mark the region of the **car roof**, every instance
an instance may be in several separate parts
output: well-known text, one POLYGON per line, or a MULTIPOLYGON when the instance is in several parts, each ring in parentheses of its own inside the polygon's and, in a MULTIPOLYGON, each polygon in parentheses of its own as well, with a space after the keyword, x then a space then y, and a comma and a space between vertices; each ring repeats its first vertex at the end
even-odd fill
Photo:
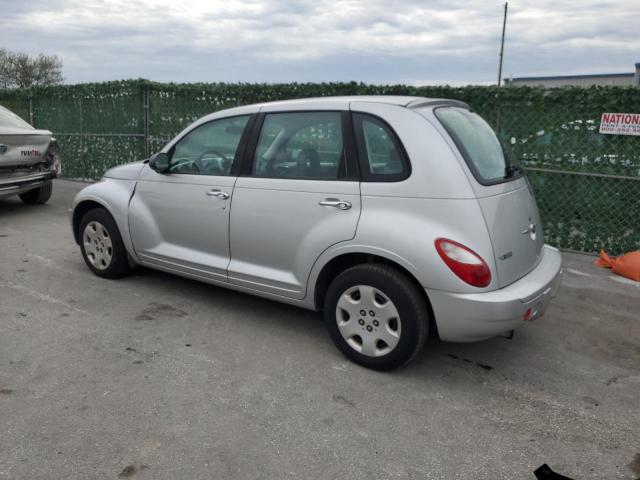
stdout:
MULTIPOLYGON (((325 103, 328 109, 339 107, 339 109, 348 109, 351 104, 360 102, 377 103, 409 108, 434 108, 440 106, 450 106, 471 109, 467 104, 458 100, 412 96, 372 95, 354 95, 352 96, 333 96, 306 98, 251 104, 218 111, 208 114, 186 128, 175 140, 182 136, 187 131, 210 121, 230 116, 255 114, 260 111, 268 112, 292 110, 303 110, 307 107, 317 110, 322 109, 325 103)), ((173 146, 171 142, 167 147, 173 146)))
POLYGON ((288 105, 298 107, 303 107, 308 103, 317 103, 342 101, 343 102, 357 102, 380 103, 412 108, 441 105, 447 105, 469 107, 465 103, 457 100, 449 99, 420 97, 415 96, 377 95, 354 95, 350 96, 335 96, 317 97, 296 99, 261 103, 252 105, 259 108, 269 106, 284 106, 288 105))

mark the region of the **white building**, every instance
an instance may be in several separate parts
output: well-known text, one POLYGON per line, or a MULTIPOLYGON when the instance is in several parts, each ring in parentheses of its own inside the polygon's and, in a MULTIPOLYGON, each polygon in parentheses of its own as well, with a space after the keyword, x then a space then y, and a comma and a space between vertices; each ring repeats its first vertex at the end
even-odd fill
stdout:
POLYGON ((550 88, 566 86, 577 86, 581 87, 600 86, 633 86, 640 87, 640 63, 635 63, 635 72, 629 73, 594 74, 580 75, 552 76, 518 77, 514 77, 504 80, 505 86, 528 86, 550 88))

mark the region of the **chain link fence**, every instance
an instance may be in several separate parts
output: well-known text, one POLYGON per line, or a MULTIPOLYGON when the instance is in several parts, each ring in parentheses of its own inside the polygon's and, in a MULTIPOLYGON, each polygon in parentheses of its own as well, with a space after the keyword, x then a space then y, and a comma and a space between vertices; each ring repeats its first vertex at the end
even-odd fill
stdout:
POLYGON ((633 88, 612 87, 568 88, 548 90, 526 87, 441 87, 379 86, 351 83, 317 84, 160 84, 141 80, 0 91, 0 104, 14 111, 35 126, 53 131, 61 146, 64 177, 96 181, 110 167, 144 158, 161 149, 169 140, 190 123, 204 115, 222 109, 258 102, 318 96, 368 94, 410 95, 458 99, 466 102, 493 126, 511 159, 523 167, 536 194, 547 242, 561 248, 594 253, 603 248, 614 254, 640 249, 640 136, 599 135, 599 122, 603 112, 640 113, 640 91, 633 88))

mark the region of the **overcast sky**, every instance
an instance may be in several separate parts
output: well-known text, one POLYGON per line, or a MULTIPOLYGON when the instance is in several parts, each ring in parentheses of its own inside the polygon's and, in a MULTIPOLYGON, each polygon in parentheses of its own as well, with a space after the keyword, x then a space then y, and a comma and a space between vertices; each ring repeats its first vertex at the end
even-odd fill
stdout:
MULTIPOLYGON (((30 53, 57 54, 63 58, 66 83, 134 78, 181 82, 204 81, 278 82, 301 81, 361 81, 369 83, 448 84, 493 83, 496 79, 504 2, 488 0, 455 1, 435 0, 243 0, 0 0, 0 47, 30 53)), ((640 0, 513 0, 509 5, 503 76, 557 75, 608 72, 633 72, 634 62, 640 62, 640 0)))

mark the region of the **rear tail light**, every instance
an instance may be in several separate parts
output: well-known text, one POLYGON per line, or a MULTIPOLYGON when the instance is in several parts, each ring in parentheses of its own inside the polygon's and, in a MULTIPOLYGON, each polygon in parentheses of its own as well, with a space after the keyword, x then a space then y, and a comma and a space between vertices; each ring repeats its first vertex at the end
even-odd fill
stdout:
POLYGON ((469 248, 455 241, 444 238, 438 238, 435 242, 435 246, 440 256, 450 269, 462 280, 468 284, 477 287, 485 287, 491 283, 491 273, 489 268, 482 258, 469 248))

